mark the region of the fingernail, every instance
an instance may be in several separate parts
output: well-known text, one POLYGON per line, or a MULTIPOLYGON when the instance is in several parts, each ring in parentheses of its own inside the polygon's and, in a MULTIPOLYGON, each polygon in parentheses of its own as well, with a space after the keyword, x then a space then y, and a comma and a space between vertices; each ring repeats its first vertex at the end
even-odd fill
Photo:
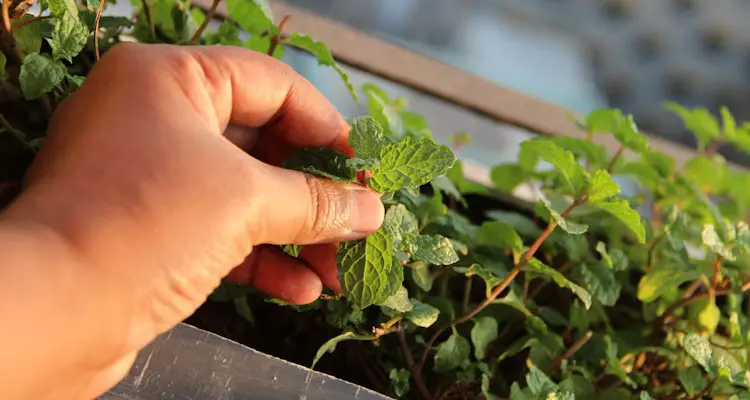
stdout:
POLYGON ((338 238, 341 241, 347 241, 360 239, 365 237, 379 229, 382 224, 384 217, 384 208, 379 195, 371 191, 367 188, 357 185, 351 185, 347 187, 352 195, 350 199, 351 203, 351 208, 349 218, 347 225, 347 230, 342 237, 338 238))

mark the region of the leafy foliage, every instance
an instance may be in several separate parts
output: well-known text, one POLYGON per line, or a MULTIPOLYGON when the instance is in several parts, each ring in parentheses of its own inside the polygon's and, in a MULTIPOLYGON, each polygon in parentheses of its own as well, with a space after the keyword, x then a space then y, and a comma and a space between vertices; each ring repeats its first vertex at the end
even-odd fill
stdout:
MULTIPOLYGON (((315 368, 343 353, 347 368, 366 370, 364 383, 399 398, 622 399, 748 398, 749 334, 743 294, 750 286, 749 238, 750 172, 730 168, 717 149, 726 145, 750 154, 750 123, 736 120, 726 107, 716 117, 706 109, 667 105, 697 137, 698 153, 682 165, 650 145, 631 116, 614 109, 596 110, 577 121, 587 138, 538 137, 522 143, 516 162, 499 164, 491 170, 491 189, 467 179, 454 153, 471 141, 465 131, 451 137, 452 148, 435 140, 425 118, 409 110, 407 99, 395 98, 371 83, 355 89, 324 43, 299 32, 284 33, 265 0, 226 0, 228 15, 215 30, 205 26, 206 14, 187 2, 175 0, 133 1, 139 12, 131 18, 102 15, 96 28, 98 1, 58 0, 44 2, 45 19, 22 13, 13 16, 12 38, 18 51, 0 53, 1 78, 12 106, 3 110, 3 131, 11 134, 22 160, 31 158, 43 140, 48 120, 39 121, 39 108, 50 112, 81 85, 95 60, 94 34, 103 53, 125 38, 147 43, 226 45, 242 47, 280 59, 288 48, 309 53, 322 65, 335 69, 356 101, 363 101, 368 114, 351 119, 349 141, 354 157, 325 148, 301 149, 285 160, 283 166, 340 182, 360 184, 380 193, 387 213, 382 228, 368 238, 340 244, 337 259, 342 293, 327 294, 309 305, 295 306, 264 297, 249 288, 223 283, 210 298, 234 309, 250 326, 261 327, 259 308, 271 306, 301 312, 300 320, 286 322, 320 334, 303 339, 320 347, 310 361, 315 368), (492 189, 507 193, 527 184, 540 189, 536 203, 493 210, 479 209, 469 195, 489 197, 492 189), (612 155, 596 140, 609 134, 621 148, 612 155), (617 182, 631 180, 640 188, 626 193, 617 182)), ((17 180, 27 164, 4 166, 3 179, 17 180)), ((304 247, 290 243, 281 247, 290 257, 304 257, 304 247)))

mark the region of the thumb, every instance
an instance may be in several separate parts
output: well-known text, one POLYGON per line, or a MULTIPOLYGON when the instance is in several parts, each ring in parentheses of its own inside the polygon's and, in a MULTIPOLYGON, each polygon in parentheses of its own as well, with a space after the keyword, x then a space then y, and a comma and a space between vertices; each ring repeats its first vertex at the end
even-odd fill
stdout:
POLYGON ((256 212, 252 222, 254 244, 304 244, 349 241, 362 238, 374 232, 381 226, 384 216, 384 208, 378 194, 360 185, 339 183, 312 175, 263 164, 265 170, 260 175, 258 189, 256 212))

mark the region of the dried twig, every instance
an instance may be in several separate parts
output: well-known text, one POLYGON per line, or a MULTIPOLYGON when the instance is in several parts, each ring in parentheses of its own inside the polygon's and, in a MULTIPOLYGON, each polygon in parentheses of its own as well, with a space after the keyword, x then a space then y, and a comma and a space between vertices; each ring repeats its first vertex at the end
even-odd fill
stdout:
POLYGON ((190 41, 191 44, 196 44, 209 24, 213 19, 218 6, 221 0, 213 0, 212 4, 208 11, 204 20, 200 26, 196 31, 190 41))
POLYGON ((103 12, 105 1, 101 0, 97 9, 94 30, 94 41, 95 55, 96 61, 100 61, 99 38, 100 20, 103 12))
POLYGON ((545 370, 548 374, 553 371, 565 360, 571 357, 592 338, 593 332, 589 330, 580 338, 569 347, 564 353, 557 357, 549 364, 545 370))
POLYGON ((271 37, 270 41, 271 41, 267 54, 272 57, 280 41, 281 36, 291 16, 287 15, 282 20, 279 24, 278 29, 279 27, 279 33, 271 37))
POLYGON ((406 364, 410 369, 418 389, 420 393, 425 400, 430 400, 430 394, 423 380, 419 376, 416 372, 416 366, 412 355, 407 343, 403 327, 399 326, 397 333, 406 364))

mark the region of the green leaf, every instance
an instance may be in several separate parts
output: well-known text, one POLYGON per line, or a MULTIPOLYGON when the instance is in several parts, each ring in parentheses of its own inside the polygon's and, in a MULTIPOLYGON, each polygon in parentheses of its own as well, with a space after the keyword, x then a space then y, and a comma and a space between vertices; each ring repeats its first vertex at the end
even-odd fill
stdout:
POLYGON ((518 213, 498 210, 493 210, 486 213, 487 217, 493 220, 503 222, 513 227, 519 235, 530 237, 537 237, 543 232, 531 219, 524 215, 518 213))
POLYGON ((439 309, 415 299, 410 299, 413 308, 404 315, 404 318, 410 321, 420 327, 426 328, 432 326, 437 321, 439 314, 439 309))
POLYGON ((521 148, 535 153, 544 160, 554 166, 556 170, 560 173, 569 185, 572 194, 578 194, 585 182, 586 178, 586 173, 582 166, 576 161, 573 153, 558 146, 549 140, 543 139, 533 139, 521 143, 521 148))
POLYGON ((454 199, 461 200, 463 204, 463 198, 460 191, 454 184, 452 180, 446 175, 441 175, 434 178, 431 183, 435 189, 447 194, 454 199))
POLYGON ((335 61, 330 51, 324 43, 313 40, 310 36, 295 32, 286 39, 285 38, 284 43, 304 50, 309 52, 316 57, 319 64, 332 67, 337 72, 349 91, 355 102, 358 102, 358 97, 354 88, 350 82, 348 75, 341 69, 335 61))
POLYGON ((447 173, 448 178, 456 185, 461 193, 466 194, 474 193, 481 194, 489 194, 488 188, 483 185, 465 178, 463 170, 463 165, 461 161, 457 160, 447 173))
POLYGON ((248 302, 247 296, 242 296, 233 299, 234 306, 236 313, 252 325, 256 324, 255 321, 254 315, 250 306, 248 302))
POLYGON ((716 230, 716 226, 711 224, 705 224, 701 232, 701 238, 703 245, 707 247, 712 251, 725 259, 732 261, 736 259, 735 255, 731 248, 723 241, 716 230))
POLYGON ((529 388, 520 389, 518 382, 513 382, 512 386, 511 384, 510 396, 509 400, 537 400, 537 397, 531 392, 529 388))
POLYGON ((720 134, 720 129, 718 120, 706 108, 695 108, 691 110, 672 102, 666 103, 666 108, 681 117, 686 128, 694 134, 698 142, 699 149, 702 150, 715 139, 719 138, 720 134))
POLYGON ((447 340, 443 342, 437 347, 437 351, 434 358, 434 370, 437 372, 448 372, 466 364, 469 360, 471 349, 470 345, 465 338, 454 332, 447 340))
POLYGON ((392 260, 385 274, 386 278, 386 284, 384 289, 373 303, 376 304, 380 304, 390 297, 396 295, 398 291, 402 286, 404 278, 403 267, 400 260, 397 259, 395 254, 392 254, 391 258, 392 260))
POLYGON ((559 146, 573 153, 578 158, 583 158, 589 161, 589 165, 596 167, 597 166, 605 166, 608 162, 608 155, 605 147, 597 143, 584 139, 576 138, 565 136, 546 137, 547 140, 550 140, 559 146))
POLYGON ((236 23, 226 18, 219 27, 217 31, 208 33, 204 35, 205 42, 209 45, 219 44, 223 45, 242 46, 243 44, 239 37, 239 30, 236 23))
POLYGON ((559 390, 566 392, 573 393, 576 400, 588 400, 596 398, 596 391, 591 381, 583 376, 570 374, 570 376, 559 384, 559 390))
POLYGON ((339 254, 339 264, 340 268, 339 277, 344 294, 348 299, 361 308, 365 308, 377 301, 388 285, 387 274, 391 267, 392 261, 392 240, 389 234, 382 228, 364 239, 343 247, 339 254))
POLYGON ((417 187, 425 184, 435 177, 446 173, 455 161, 455 156, 448 146, 438 144, 428 138, 420 137, 407 137, 400 141, 384 146, 381 150, 381 165, 372 171, 373 176, 370 180, 371 187, 379 192, 392 191, 407 187, 417 187))
POLYGON ((602 265, 589 265, 583 264, 577 270, 581 277, 584 285, 589 292, 604 306, 614 306, 620 296, 621 285, 612 270, 602 265))
POLYGON ((620 110, 616 109, 599 109, 593 111, 585 116, 584 121, 584 128, 591 133, 611 133, 620 123, 624 118, 624 116, 620 110))
POLYGON ((409 111, 401 110, 398 114, 403 124, 404 130, 413 134, 418 135, 425 135, 430 136, 431 132, 429 128, 426 120, 424 116, 409 111))
POLYGON ((397 397, 401 397, 409 392, 411 375, 410 371, 402 368, 398 369, 395 368, 390 371, 389 376, 393 390, 397 397))
POLYGON ((690 396, 694 396, 702 390, 707 384, 699 367, 693 366, 686 369, 678 369, 677 373, 679 381, 685 390, 690 396))
POLYGON ((606 170, 597 170, 592 176, 588 191, 588 200, 591 202, 595 202, 605 200, 617 195, 620 191, 619 186, 614 182, 609 174, 606 170))
POLYGON ((291 157, 283 162, 284 168, 297 170, 328 178, 340 182, 355 182, 356 171, 347 164, 347 156, 332 149, 328 148, 304 148, 295 150, 291 157))
POLYGON ((530 177, 518 164, 507 163, 496 166, 491 169, 491 180, 496 188, 501 191, 507 193, 513 192, 517 186, 527 181, 530 177))
POLYGON ((642 244, 645 243, 645 229, 642 222, 640 214, 636 210, 632 209, 627 201, 619 198, 608 200, 602 200, 589 203, 593 206, 607 212, 619 220, 634 233, 638 242, 642 244))
POLYGON ((403 248, 404 244, 401 243, 405 238, 408 239, 412 236, 417 235, 419 231, 417 218, 402 204, 396 204, 396 205, 389 207, 385 215, 383 225, 393 236, 394 242, 394 246, 397 248, 403 248))
POLYGON ((86 26, 82 23, 68 14, 56 19, 55 26, 52 37, 47 39, 52 50, 52 58, 65 59, 72 63, 72 58, 78 54, 83 49, 87 42, 89 33, 86 26))
POLYGON ((485 358, 488 346, 498 337, 498 323, 494 318, 488 317, 481 317, 476 320, 476 322, 471 331, 471 339, 474 346, 474 353, 477 360, 481 360, 485 358))
POLYGON ((701 275, 700 271, 693 269, 683 269, 676 267, 665 266, 651 271, 642 277, 638 285, 637 292, 637 296, 639 300, 645 303, 653 302, 667 293, 672 289, 687 281, 696 279, 701 275))
POLYGON ((528 374, 526 376, 526 380, 528 387, 535 396, 545 395, 550 392, 555 392, 558 388, 548 376, 538 368, 536 366, 532 365, 529 370, 528 374))
POLYGON ((414 249, 412 256, 413 260, 423 261, 426 263, 436 265, 449 265, 457 262, 459 258, 450 240, 440 235, 420 235, 415 238, 411 244, 414 249))
POLYGON ((699 300, 694 303, 689 305, 688 310, 688 314, 690 321, 695 323, 710 334, 713 335, 720 322, 721 316, 721 312, 715 301, 715 297, 710 298, 706 297, 699 300))
POLYGON ((523 270, 530 274, 544 276, 552 279, 558 286, 570 289, 584 304, 585 308, 589 309, 591 305, 591 295, 586 290, 569 280, 560 272, 546 265, 537 259, 533 257, 523 268, 523 270))
POLYGON ((620 360, 618 356, 618 348, 617 344, 613 342, 610 336, 606 335, 604 338, 606 347, 606 356, 607 366, 606 368, 607 372, 616 376, 624 383, 636 389, 637 384, 630 378, 620 364, 620 360))
POLYGON ((42 45, 41 24, 37 22, 28 22, 28 20, 35 18, 33 15, 26 14, 16 20, 20 23, 24 23, 23 27, 12 29, 12 35, 15 40, 18 47, 27 55, 39 53, 42 45))
POLYGON ((411 268, 412 276, 413 281, 418 287, 428 293, 432 289, 433 283, 433 278, 428 267, 424 266, 420 268, 411 268))
POLYGON ((389 137, 401 137, 404 131, 403 122, 400 117, 387 93, 378 86, 371 83, 362 84, 362 89, 368 99, 367 106, 369 114, 379 123, 389 137))
POLYGON ((640 134, 632 115, 629 115, 617 125, 616 129, 612 132, 614 137, 624 146, 636 152, 640 153, 648 150, 648 143, 645 137, 640 134))
POLYGON ((554 209, 548 200, 542 196, 537 203, 536 210, 537 214, 545 220, 548 221, 553 221, 562 229, 569 234, 578 235, 585 233, 588 229, 588 225, 577 223, 566 219, 554 209))
POLYGON ((502 281, 502 279, 490 269, 485 267, 480 264, 474 263, 467 268, 463 267, 457 267, 453 269, 457 272, 463 273, 467 276, 471 276, 476 275, 480 277, 485 283, 486 287, 486 294, 489 298, 491 292, 494 287, 502 281))
POLYGON ((298 257, 302 249, 302 245, 288 244, 286 245, 282 245, 282 251, 283 251, 287 254, 293 257, 298 257))
POLYGON ((687 161, 683 167, 683 173, 689 179, 696 183, 700 189, 711 194, 717 194, 723 191, 725 186, 730 186, 735 183, 727 180, 729 173, 724 157, 717 155, 711 157, 701 156, 695 157, 687 161))
POLYGON ((407 289, 402 286, 397 289, 396 294, 395 294, 387 298, 381 305, 394 310, 401 313, 405 313, 412 310, 413 306, 409 299, 409 295, 407 289))
POLYGON ((75 0, 46 0, 47 4, 52 15, 57 17, 61 17, 67 14, 71 17, 76 21, 78 21, 78 8, 75 0))
POLYGON ((639 399, 642 400, 653 400, 653 399, 649 393, 645 391, 642 391, 641 390, 639 399))
POLYGON ((25 99, 29 100, 38 98, 55 88, 67 75, 67 70, 64 64, 58 60, 53 60, 45 56, 38 54, 29 54, 24 58, 19 75, 19 82, 25 99))
POLYGON ((692 333, 688 333, 683 339, 683 343, 682 344, 686 352, 706 370, 708 371, 713 364, 712 355, 712 350, 708 339, 700 335, 692 333))
POLYGON ((273 16, 271 15, 270 8, 265 0, 226 0, 226 7, 230 17, 244 30, 252 35, 258 35, 262 34, 268 30, 273 26, 273 16))
POLYGON ((511 249, 514 255, 514 262, 518 262, 524 249, 522 240, 512 226, 503 222, 497 221, 489 221, 482 224, 477 231, 476 238, 478 244, 501 247, 511 249))
POLYGON ((357 157, 365 159, 379 159, 381 149, 385 141, 383 129, 376 120, 369 116, 355 118, 351 123, 351 129, 349 135, 349 143, 357 157))
POLYGON ((365 341, 372 340, 372 337, 364 335, 360 335, 353 332, 346 332, 334 337, 323 344, 318 350, 311 365, 312 370, 325 353, 333 353, 340 342, 348 340, 356 340, 365 341))
POLYGON ((604 266, 615 271, 623 271, 627 269, 629 261, 626 255, 618 248, 614 248, 610 254, 606 248, 606 244, 602 242, 598 242, 595 249, 600 254, 604 266))
POLYGON ((726 106, 720 107, 720 112, 722 119, 723 133, 726 138, 731 140, 737 136, 737 127, 736 122, 733 116, 730 111, 726 106))

